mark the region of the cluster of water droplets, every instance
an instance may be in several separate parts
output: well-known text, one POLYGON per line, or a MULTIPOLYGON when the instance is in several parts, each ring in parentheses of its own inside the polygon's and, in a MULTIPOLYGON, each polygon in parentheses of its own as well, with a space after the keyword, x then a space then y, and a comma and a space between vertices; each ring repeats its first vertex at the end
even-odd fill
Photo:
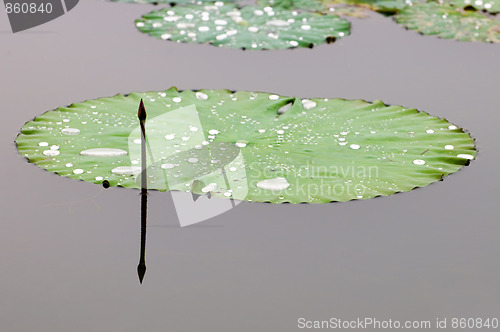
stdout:
POLYGON ((172 40, 178 42, 210 43, 217 46, 225 46, 249 49, 268 49, 291 48, 300 46, 309 47, 315 44, 333 41, 337 38, 344 36, 349 29, 349 23, 334 16, 326 16, 312 13, 273 8, 269 6, 263 7, 244 6, 240 9, 235 5, 216 2, 212 5, 201 5, 169 8, 145 15, 142 19, 137 21, 136 25, 139 30, 153 35, 164 40, 172 40))
POLYGON ((492 15, 485 13, 490 12, 500 11, 500 6, 495 7, 496 3, 494 1, 472 0, 464 0, 463 2, 457 1, 446 2, 441 1, 437 2, 417 3, 412 7, 396 16, 396 20, 412 29, 416 29, 424 34, 437 35, 443 38, 452 38, 464 41, 498 42, 500 34, 500 22, 492 15), (479 11, 464 10, 460 8, 473 7, 479 11))

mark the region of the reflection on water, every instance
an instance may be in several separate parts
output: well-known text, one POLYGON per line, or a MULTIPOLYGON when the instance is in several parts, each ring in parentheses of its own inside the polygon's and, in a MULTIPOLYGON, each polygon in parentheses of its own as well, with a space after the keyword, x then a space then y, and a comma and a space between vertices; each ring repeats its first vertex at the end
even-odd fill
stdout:
POLYGON ((139 264, 137 268, 139 278, 141 285, 146 271, 145 256, 146 238, 147 218, 147 190, 141 192, 141 242, 140 257, 139 264))
MULTIPOLYGON (((140 256, 139 263, 137 269, 138 274, 140 283, 142 284, 146 271, 145 257, 146 247, 146 240, 147 218, 147 201, 148 195, 147 188, 147 182, 142 182, 146 184, 141 190, 141 211, 140 215, 141 221, 141 237, 140 256)), ((109 181, 103 180, 102 186, 106 189, 110 187, 109 181)), ((141 174, 147 174, 146 168, 141 174)))

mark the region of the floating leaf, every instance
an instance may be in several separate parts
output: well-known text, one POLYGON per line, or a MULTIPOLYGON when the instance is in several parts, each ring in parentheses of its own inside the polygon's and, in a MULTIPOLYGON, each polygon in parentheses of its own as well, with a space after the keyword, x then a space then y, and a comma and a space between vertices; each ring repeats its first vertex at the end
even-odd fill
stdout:
POLYGON ((412 5, 412 0, 323 0, 323 4, 328 8, 334 8, 341 4, 369 9, 375 11, 385 14, 390 15, 400 11, 407 7, 412 5))
POLYGON ((352 17, 359 18, 365 18, 369 17, 369 9, 363 6, 351 5, 334 2, 329 1, 324 3, 324 9, 320 11, 322 13, 326 15, 335 15, 352 17))
POLYGON ((141 32, 147 33, 157 38, 179 42, 200 43, 208 43, 218 46, 248 49, 283 49, 297 47, 311 47, 315 45, 332 42, 341 37, 349 34, 349 22, 336 16, 328 16, 312 13, 291 11, 279 8, 246 6, 241 8, 231 4, 227 5, 216 3, 216 5, 204 6, 193 6, 177 7, 155 11, 145 15, 135 23, 137 27, 141 32))
POLYGON ((443 0, 438 2, 442 4, 448 4, 462 9, 467 8, 473 8, 476 10, 483 10, 492 13, 500 13, 500 0, 443 0))
POLYGON ((190 191, 199 194, 262 202, 321 203, 385 196, 430 184, 468 164, 476 155, 473 139, 453 124, 420 111, 397 106, 387 106, 378 100, 372 103, 359 100, 327 99, 300 99, 264 93, 234 92, 224 90, 178 91, 174 88, 163 92, 136 93, 87 101, 47 112, 26 123, 17 139, 19 153, 46 170, 68 177, 99 184, 107 180, 111 186, 140 188, 140 132, 137 114, 138 103, 143 98, 147 111, 146 133, 148 146, 148 185, 149 189, 190 191))
POLYGON ((324 7, 320 0, 258 0, 257 2, 259 6, 265 7, 268 6, 275 8, 287 9, 289 10, 298 9, 310 11, 321 11, 324 7))
POLYGON ((392 14, 396 13, 412 5, 413 3, 412 1, 408 0, 380 0, 375 2, 374 3, 373 5, 375 10, 381 13, 392 14))
POLYGON ((462 41, 500 42, 500 20, 488 17, 482 14, 475 12, 458 10, 448 5, 441 5, 432 2, 428 3, 416 4, 404 10, 394 17, 397 22, 404 25, 409 29, 414 29, 425 35, 436 35, 442 38, 449 39, 451 38, 462 41))

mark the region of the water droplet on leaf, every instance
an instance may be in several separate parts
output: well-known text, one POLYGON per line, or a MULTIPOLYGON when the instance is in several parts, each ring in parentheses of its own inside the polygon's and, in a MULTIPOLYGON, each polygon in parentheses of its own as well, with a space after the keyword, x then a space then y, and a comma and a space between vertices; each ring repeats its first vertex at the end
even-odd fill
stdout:
POLYGON ((60 131, 64 134, 67 135, 76 135, 80 134, 80 130, 75 128, 64 128, 60 131))
POLYGON ((141 173, 142 169, 141 167, 133 166, 120 166, 115 168, 110 171, 114 174, 121 175, 136 175, 140 173, 141 173))
POLYGON ((290 185, 285 178, 281 177, 277 177, 279 178, 269 179, 263 180, 257 183, 257 187, 261 189, 276 191, 283 190, 289 187, 290 185))
POLYGON ((80 152, 81 155, 88 156, 106 157, 123 156, 128 154, 127 151, 121 149, 109 148, 95 148, 86 150, 80 152))

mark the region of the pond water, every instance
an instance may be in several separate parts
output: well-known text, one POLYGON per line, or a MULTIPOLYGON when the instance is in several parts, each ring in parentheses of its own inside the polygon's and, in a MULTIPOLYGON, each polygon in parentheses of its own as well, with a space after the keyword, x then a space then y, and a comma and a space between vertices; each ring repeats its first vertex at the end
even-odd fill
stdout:
POLYGON ((325 320, 335 317, 344 320, 368 317, 397 320, 431 320, 459 317, 499 317, 500 289, 498 198, 499 133, 498 90, 500 45, 458 42, 422 36, 404 29, 379 14, 363 20, 353 19, 352 36, 316 48, 258 52, 165 42, 140 34, 134 26, 134 20, 155 6, 122 4, 96 0, 86 0, 57 20, 25 32, 11 34, 6 15, 0 15, 2 120, 0 134, 3 178, 0 243, 0 331, 296 331, 298 319, 325 320), (180 89, 221 89, 261 91, 304 98, 319 97, 376 100, 416 108, 444 118, 468 130, 477 141, 479 156, 470 166, 440 182, 410 192, 382 198, 320 205, 274 205, 243 202, 228 212, 197 225, 180 229, 169 194, 157 192, 149 194, 147 253, 147 271, 142 286, 137 278, 140 244, 140 191, 103 187, 56 176, 30 164, 17 153, 14 142, 21 125, 44 111, 74 102, 136 91, 163 90, 175 85, 180 89))

